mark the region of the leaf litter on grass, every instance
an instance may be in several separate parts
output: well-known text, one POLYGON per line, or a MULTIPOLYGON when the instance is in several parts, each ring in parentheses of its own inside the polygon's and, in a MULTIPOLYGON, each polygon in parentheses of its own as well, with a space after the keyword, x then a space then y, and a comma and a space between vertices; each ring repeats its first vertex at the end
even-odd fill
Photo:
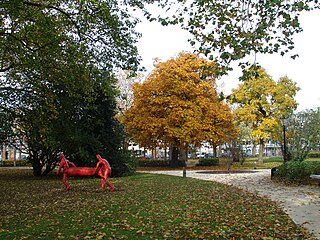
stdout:
POLYGON ((70 179, 72 188, 69 192, 65 192, 60 177, 52 177, 40 179, 26 176, 26 170, 12 171, 7 172, 0 169, 1 200, 0 212, 1 216, 0 229, 0 239, 145 239, 313 239, 305 230, 295 225, 287 215, 270 200, 243 191, 236 188, 213 182, 171 176, 147 174, 138 174, 129 177, 109 179, 119 190, 112 193, 107 190, 99 190, 99 178, 70 179))

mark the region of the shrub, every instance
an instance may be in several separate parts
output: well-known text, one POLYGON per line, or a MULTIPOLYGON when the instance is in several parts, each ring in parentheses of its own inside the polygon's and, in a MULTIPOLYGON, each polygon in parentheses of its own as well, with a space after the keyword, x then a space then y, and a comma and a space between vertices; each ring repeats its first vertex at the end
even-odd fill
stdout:
POLYGON ((311 152, 309 153, 308 154, 308 158, 320 158, 320 152, 311 152))
POLYGON ((112 177, 121 177, 133 175, 135 172, 137 164, 137 160, 134 157, 130 156, 129 152, 121 151, 118 155, 116 160, 112 159, 110 159, 110 163, 112 170, 112 177))
MULTIPOLYGON (((168 160, 139 160, 138 162, 138 166, 141 167, 169 167, 170 165, 170 161, 168 160)), ((185 162, 183 161, 178 161, 178 166, 181 167, 185 166, 185 162)))
POLYGON ((219 163, 219 159, 217 158, 202 158, 204 159, 200 159, 198 165, 199 166, 217 166, 219 163))
POLYGON ((303 181, 308 179, 311 174, 320 174, 320 162, 313 162, 301 161, 303 162, 295 161, 291 161, 278 167, 275 173, 275 178, 277 178, 285 180, 291 182, 298 182, 303 181))

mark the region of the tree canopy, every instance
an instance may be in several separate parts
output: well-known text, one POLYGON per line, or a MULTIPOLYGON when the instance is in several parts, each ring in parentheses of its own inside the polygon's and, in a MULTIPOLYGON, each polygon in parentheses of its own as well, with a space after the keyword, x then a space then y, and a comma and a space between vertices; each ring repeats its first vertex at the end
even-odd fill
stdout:
POLYGON ((240 1, 208 0, 195 1, 179 0, 166 0, 159 3, 166 9, 165 13, 158 16, 157 13, 148 15, 151 20, 158 19, 163 25, 176 24, 187 30, 193 35, 193 39, 190 39, 190 43, 196 47, 200 53, 204 54, 212 60, 216 59, 223 67, 228 69, 230 61, 241 60, 248 65, 248 56, 258 53, 278 53, 282 55, 289 54, 293 59, 299 55, 291 51, 294 47, 293 36, 294 34, 302 31, 299 19, 301 12, 314 10, 320 8, 320 2, 316 0, 306 0, 288 1, 284 0, 272 1, 244 0, 240 1))
POLYGON ((27 141, 31 161, 36 175, 42 175, 41 168, 46 166, 45 174, 54 168, 56 152, 63 151, 79 162, 88 161, 95 156, 96 150, 115 159, 114 153, 120 149, 122 129, 113 118, 115 114, 115 79, 113 71, 119 68, 137 70, 139 65, 139 58, 135 44, 139 35, 134 30, 137 19, 132 17, 124 6, 117 1, 97 1, 93 0, 79 1, 60 0, 34 1, 16 0, 12 1, 0 1, 0 82, 0 106, 5 119, 14 119, 20 136, 24 136, 27 141))
POLYGON ((164 62, 159 62, 146 81, 140 84, 135 84, 133 88, 134 94, 134 99, 132 107, 128 110, 125 121, 128 131, 133 135, 135 140, 143 146, 148 147, 157 146, 173 146, 182 149, 189 144, 194 144, 199 145, 202 141, 206 140, 213 143, 219 143, 224 142, 235 136, 237 132, 233 124, 233 118, 230 108, 220 100, 215 87, 215 80, 217 72, 216 66, 214 62, 210 62, 196 55, 188 53, 181 53, 177 57, 164 62))
MULTIPOLYGON (((278 52, 283 55, 293 49, 292 34, 301 31, 299 16, 300 12, 319 8, 319 2, 303 0, 295 1, 254 1, 246 0, 238 2, 214 1, 191 1, 169 0, 163 1, 147 0, 143 1, 127 0, 98 1, 94 0, 52 0, 44 1, 22 0, 2 0, 0 4, 0 99, 1 121, 3 125, 1 129, 2 139, 8 139, 4 134, 19 134, 8 130, 14 126, 23 135, 28 137, 28 146, 33 149, 31 155, 37 175, 42 166, 48 165, 48 158, 52 164, 54 154, 63 147, 81 143, 77 149, 78 153, 72 152, 70 146, 70 155, 78 156, 79 151, 83 153, 81 158, 85 159, 88 154, 81 150, 91 148, 85 146, 85 139, 91 134, 87 127, 100 121, 92 121, 106 109, 111 111, 105 124, 114 123, 111 127, 116 133, 117 123, 112 121, 114 114, 115 83, 114 70, 123 69, 136 71, 139 67, 139 59, 136 43, 140 35, 134 30, 139 19, 131 15, 131 9, 141 9, 150 20, 159 20, 163 25, 178 24, 193 34, 194 38, 189 41, 198 47, 198 51, 213 60, 219 59, 219 64, 214 64, 214 74, 210 75, 213 65, 208 64, 208 68, 201 65, 189 70, 191 78, 199 77, 197 84, 188 81, 184 87, 176 81, 173 85, 183 89, 176 93, 172 88, 169 93, 164 90, 157 96, 153 95, 154 102, 169 101, 162 103, 171 117, 170 123, 164 130, 164 134, 156 130, 161 124, 156 122, 149 128, 155 130, 147 135, 152 139, 163 135, 162 142, 196 143, 203 139, 211 139, 212 142, 221 140, 225 136, 234 135, 234 130, 230 127, 232 118, 227 107, 217 100, 212 77, 224 72, 230 61, 242 59, 253 53, 269 53, 278 52), (156 3, 168 10, 166 16, 152 16, 145 5, 156 3), (198 103, 198 107, 188 103, 189 99, 184 99, 183 93, 198 103), (196 96, 190 95, 186 90, 194 87, 196 96), (211 101, 217 103, 216 107, 207 108, 211 101), (193 124, 194 130, 189 131, 187 126, 193 124), (183 112, 185 119, 180 119, 178 115, 183 112), (61 139, 68 141, 62 144, 61 139), (212 124, 209 119, 215 119, 212 124), (80 126, 86 129, 82 132, 80 126), (216 128, 217 124, 223 127, 216 128)), ((149 77, 167 79, 169 75, 159 69, 149 77)), ((168 67, 167 71, 181 78, 186 79, 168 67)), ((91 139, 105 135, 98 132, 91 139)), ((152 88, 146 84, 146 88, 152 88)))
MULTIPOLYGON (((287 152, 288 160, 298 161, 302 161, 306 159, 310 151, 314 149, 314 150, 319 148, 320 136, 320 108, 312 109, 295 112, 291 114, 286 116, 286 128, 287 152)), ((282 146, 284 145, 283 138, 283 134, 282 130, 279 125, 279 127, 273 135, 273 139, 277 140, 282 146)))
MULTIPOLYGON (((24 63, 31 58, 30 54, 38 52, 47 47, 62 48, 69 43, 81 43, 82 48, 77 50, 93 56, 92 61, 99 66, 106 68, 122 67, 126 69, 137 69, 137 49, 134 45, 139 35, 134 30, 137 19, 133 18, 128 12, 125 6, 121 7, 120 1, 100 1, 90 0, 82 1, 56 0, 42 1, 6 0, 0 2, 0 18, 1 68, 2 72, 24 63)), ((64 54, 60 50, 58 54, 64 54)), ((76 54, 76 49, 74 49, 74 54, 76 54)))
POLYGON ((264 143, 271 135, 275 127, 279 125, 280 119, 283 115, 288 115, 296 109, 297 103, 294 98, 299 88, 296 83, 291 81, 288 77, 281 77, 277 82, 272 79, 263 68, 258 67, 258 68, 252 70, 258 74, 249 74, 250 77, 238 86, 228 98, 229 101, 235 105, 235 109, 234 113, 238 122, 244 123, 252 129, 251 133, 256 142, 260 144, 260 149, 259 160, 262 161, 262 147, 264 143))

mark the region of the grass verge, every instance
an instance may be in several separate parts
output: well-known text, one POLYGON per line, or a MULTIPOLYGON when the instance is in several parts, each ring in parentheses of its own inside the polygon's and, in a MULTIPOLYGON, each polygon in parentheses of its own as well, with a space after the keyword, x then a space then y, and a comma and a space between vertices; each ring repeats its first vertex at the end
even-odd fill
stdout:
POLYGON ((43 178, 32 177, 30 170, 16 170, 0 169, 0 184, 1 188, 0 199, 0 239, 311 239, 305 230, 295 225, 289 217, 271 201, 226 185, 213 182, 170 176, 147 174, 137 174, 130 177, 111 179, 118 190, 113 193, 99 189, 100 180, 96 178, 80 178, 68 180, 72 188, 69 192, 65 192, 61 180, 61 176, 57 177, 53 175, 43 178))

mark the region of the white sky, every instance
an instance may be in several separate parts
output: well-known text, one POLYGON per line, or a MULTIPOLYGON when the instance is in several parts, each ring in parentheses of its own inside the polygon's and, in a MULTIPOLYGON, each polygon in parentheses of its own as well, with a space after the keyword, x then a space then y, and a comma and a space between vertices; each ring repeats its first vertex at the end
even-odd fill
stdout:
MULTIPOLYGON (((283 57, 275 54, 271 55, 258 55, 256 60, 267 70, 268 74, 272 76, 274 80, 278 80, 282 76, 286 75, 292 80, 297 83, 301 89, 295 97, 299 104, 298 110, 320 107, 320 51, 320 11, 314 11, 301 14, 301 25, 304 31, 294 36, 295 47, 292 53, 296 53, 300 56, 294 60, 287 56, 283 57)), ((162 27, 159 23, 144 21, 137 26, 137 31, 143 35, 138 44, 138 49, 143 60, 142 64, 146 67, 149 73, 153 68, 153 58, 159 58, 165 61, 175 56, 182 51, 193 51, 187 40, 190 36, 187 32, 182 30, 175 26, 170 26, 162 27)), ((238 79, 241 75, 241 70, 235 66, 234 69, 228 76, 225 76, 217 83, 223 87, 225 93, 229 94, 231 89, 236 87, 238 83, 238 79)))

